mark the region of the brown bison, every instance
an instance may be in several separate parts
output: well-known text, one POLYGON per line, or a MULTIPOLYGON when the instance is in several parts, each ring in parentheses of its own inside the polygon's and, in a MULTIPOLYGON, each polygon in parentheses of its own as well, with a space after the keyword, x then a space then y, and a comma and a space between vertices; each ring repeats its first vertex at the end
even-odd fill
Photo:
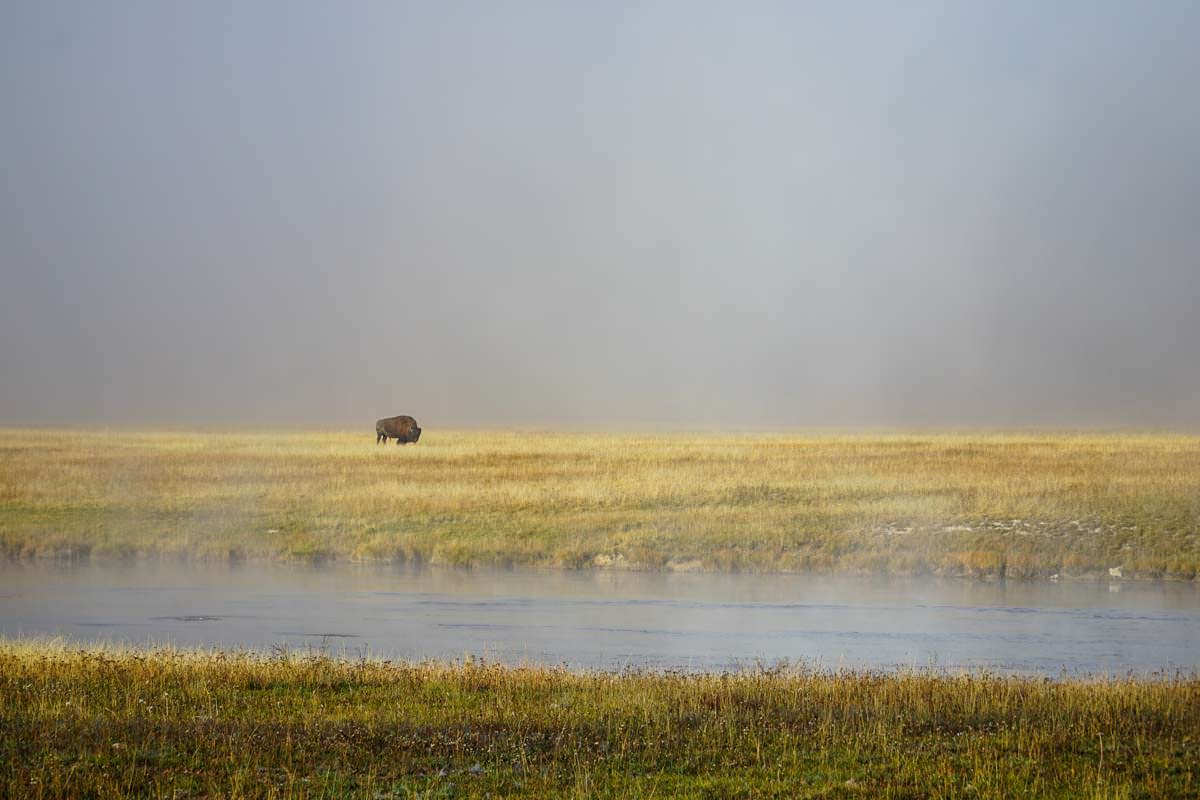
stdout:
POLYGON ((376 424, 377 443, 386 442, 389 437, 395 438, 398 444, 417 443, 421 434, 421 430, 413 416, 402 415, 378 420, 376 424))

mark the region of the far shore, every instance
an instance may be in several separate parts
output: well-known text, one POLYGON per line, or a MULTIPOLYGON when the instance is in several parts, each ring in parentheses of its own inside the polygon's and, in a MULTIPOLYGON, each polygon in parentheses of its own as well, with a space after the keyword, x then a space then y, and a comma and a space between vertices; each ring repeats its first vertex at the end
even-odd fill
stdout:
POLYGON ((0 561, 0 573, 7 565, 56 565, 64 568, 111 567, 139 567, 159 565, 182 566, 193 568, 321 569, 331 567, 365 568, 395 568, 399 570, 417 570, 440 569, 483 574, 496 571, 537 573, 586 572, 609 573, 647 573, 677 575, 721 575, 802 576, 866 581, 891 580, 931 580, 976 583, 1051 583, 1104 585, 1117 592, 1122 586, 1168 584, 1200 584, 1200 575, 1128 575, 1116 578, 1106 573, 1054 574, 1050 576, 1003 576, 992 574, 977 575, 966 572, 951 574, 926 572, 910 573, 851 571, 804 571, 751 567, 734 571, 667 564, 662 566, 594 564, 580 567, 549 564, 515 564, 500 566, 489 564, 448 564, 387 559, 326 556, 297 558, 284 556, 263 556, 201 559, 177 555, 141 554, 132 556, 49 554, 38 554, 0 561))
POLYGON ((0 429, 0 559, 54 559, 69 563, 160 560, 200 563, 315 564, 327 562, 451 567, 920 576, 985 580, 1190 581, 1200 576, 1200 436, 1163 433, 1097 433, 625 434, 444 431, 427 428, 418 445, 376 445, 370 432, 228 432, 32 430, 0 429))

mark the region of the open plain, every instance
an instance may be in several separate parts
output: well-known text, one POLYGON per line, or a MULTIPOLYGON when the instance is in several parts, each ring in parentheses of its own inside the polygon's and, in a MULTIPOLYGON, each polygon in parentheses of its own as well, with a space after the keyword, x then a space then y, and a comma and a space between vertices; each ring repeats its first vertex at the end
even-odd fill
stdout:
POLYGON ((1200 437, 1166 434, 943 433, 650 435, 429 430, 417 446, 376 446, 370 431, 173 432, 3 428, 0 432, 0 549, 7 558, 323 561, 344 559, 471 566, 821 572, 1023 578, 1194 579, 1200 572, 1200 437))

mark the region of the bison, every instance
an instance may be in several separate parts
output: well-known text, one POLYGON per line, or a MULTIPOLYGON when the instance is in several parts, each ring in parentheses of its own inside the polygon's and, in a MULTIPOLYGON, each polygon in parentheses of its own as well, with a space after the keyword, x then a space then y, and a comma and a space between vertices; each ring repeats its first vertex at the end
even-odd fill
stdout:
POLYGON ((402 415, 378 420, 376 424, 377 444, 381 442, 386 443, 389 437, 395 438, 398 445, 417 442, 421 434, 421 430, 413 416, 402 415))

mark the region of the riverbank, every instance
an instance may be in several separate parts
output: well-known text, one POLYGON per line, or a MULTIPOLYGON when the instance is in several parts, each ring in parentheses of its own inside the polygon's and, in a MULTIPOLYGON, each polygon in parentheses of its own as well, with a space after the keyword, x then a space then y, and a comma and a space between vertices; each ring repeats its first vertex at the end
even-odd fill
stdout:
POLYGON ((1193 579, 1200 573, 1200 437, 1163 434, 1088 434, 632 435, 427 431, 418 445, 378 447, 369 432, 205 433, 2 429, 0 433, 0 553, 9 558, 313 561, 348 560, 474 566, 725 571, 768 571, 1018 578, 1193 579))
POLYGON ((833 673, 786 669, 719 675, 577 673, 560 669, 508 668, 487 664, 407 664, 278 653, 272 658, 225 652, 77 650, 55 642, 0 642, 0 795, 25 798, 166 796, 295 797, 523 796, 988 797, 1193 797, 1200 791, 1200 679, 1166 675, 1157 680, 1050 680, 924 673, 833 673))

